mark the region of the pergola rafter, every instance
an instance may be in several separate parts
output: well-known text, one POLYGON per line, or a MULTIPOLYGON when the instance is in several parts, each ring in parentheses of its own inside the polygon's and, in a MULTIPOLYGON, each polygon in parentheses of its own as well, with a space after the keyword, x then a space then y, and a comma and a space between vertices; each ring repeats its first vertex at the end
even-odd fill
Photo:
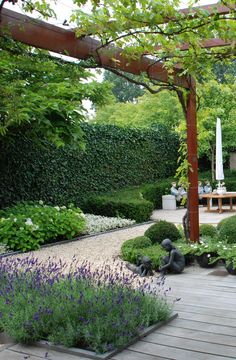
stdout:
MULTIPOLYGON (((197 241, 199 237, 198 187, 197 135, 196 112, 196 102, 195 81, 191 76, 187 75, 182 76, 180 67, 174 68, 173 77, 170 77, 167 70, 162 62, 157 59, 144 55, 136 60, 128 60, 122 53, 122 49, 112 46, 105 47, 98 41, 90 37, 77 38, 74 30, 67 30, 32 18, 7 9, 3 8, 1 12, 0 25, 0 35, 10 34, 14 40, 39 48, 45 49, 57 53, 71 56, 77 59, 88 59, 92 57, 99 65, 104 68, 117 70, 138 75, 145 73, 152 80, 175 87, 180 87, 189 90, 186 107, 188 160, 191 167, 191 171, 189 171, 189 206, 190 240, 197 241)), ((232 8, 222 5, 216 4, 214 5, 208 5, 191 9, 183 9, 178 12, 183 15, 183 19, 196 19, 199 15, 199 10, 208 12, 208 16, 221 15, 228 15, 236 6, 232 4, 232 8)), ((207 48, 226 46, 230 45, 230 43, 220 39, 203 39, 200 47, 207 48)), ((179 47, 184 51, 188 50, 189 44, 184 44, 179 47)), ((176 20, 173 18, 168 18, 166 22, 176 20)))

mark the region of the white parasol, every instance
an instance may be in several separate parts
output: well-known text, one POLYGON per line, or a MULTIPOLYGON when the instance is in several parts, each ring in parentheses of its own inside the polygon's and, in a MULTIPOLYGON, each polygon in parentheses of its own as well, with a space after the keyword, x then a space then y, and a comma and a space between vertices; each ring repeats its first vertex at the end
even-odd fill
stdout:
POLYGON ((218 179, 219 183, 218 186, 220 186, 220 181, 224 179, 223 165, 222 146, 222 137, 221 122, 220 118, 217 118, 216 131, 216 167, 215 176, 217 181, 218 179))

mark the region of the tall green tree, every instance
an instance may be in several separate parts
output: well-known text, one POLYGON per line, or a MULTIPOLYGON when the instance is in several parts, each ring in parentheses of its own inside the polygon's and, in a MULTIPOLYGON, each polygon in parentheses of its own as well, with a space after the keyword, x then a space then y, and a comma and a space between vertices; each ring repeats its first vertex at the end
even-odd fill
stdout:
POLYGON ((98 123, 111 124, 115 124, 124 127, 137 127, 141 128, 154 126, 157 124, 164 124, 170 128, 175 129, 178 125, 180 121, 184 119, 184 115, 176 94, 174 92, 164 91, 154 95, 147 93, 145 95, 138 98, 136 103, 117 103, 115 102, 98 107, 98 109, 94 121, 98 123))
POLYGON ((89 99, 93 102, 101 104, 104 100, 107 86, 104 84, 100 84, 95 81, 87 82, 92 75, 77 64, 66 63, 56 58, 49 57, 47 52, 33 49, 11 41, 2 37, 0 39, 0 68, 1 72, 0 83, 0 139, 3 140, 13 136, 18 133, 26 134, 35 139, 46 139, 59 146, 69 143, 72 145, 78 146, 81 140, 80 122, 84 120, 86 112, 83 106, 83 100, 89 99))
MULTIPOLYGON (((144 89, 140 86, 130 82, 122 77, 118 76, 115 74, 109 71, 105 71, 104 74, 104 81, 111 83, 112 87, 112 92, 118 102, 128 102, 126 101, 132 102, 136 99, 144 94, 144 89)), ((135 78, 134 76, 130 75, 130 79, 135 78)))
POLYGON ((214 80, 209 81, 198 87, 198 92, 200 99, 200 107, 198 113, 198 146, 199 156, 207 156, 211 163, 212 179, 214 179, 215 161, 216 126, 216 120, 218 116, 221 119, 222 129, 222 143, 224 156, 226 157, 231 149, 235 149, 236 127, 236 99, 235 95, 236 91, 236 82, 229 84, 222 84, 218 83, 214 80))

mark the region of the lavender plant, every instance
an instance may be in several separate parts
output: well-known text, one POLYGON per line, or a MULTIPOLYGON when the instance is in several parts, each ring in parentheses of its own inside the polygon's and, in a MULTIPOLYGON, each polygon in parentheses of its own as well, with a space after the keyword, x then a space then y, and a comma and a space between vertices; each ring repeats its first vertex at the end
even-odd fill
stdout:
POLYGON ((137 275, 127 275, 121 264, 117 264, 114 270, 105 265, 99 270, 92 270, 88 262, 78 266, 75 260, 69 265, 61 261, 56 263, 49 259, 44 263, 40 263, 37 259, 28 257, 23 259, 12 258, 0 259, 0 280, 1 286, 0 309, 0 327, 17 341, 27 343, 41 339, 45 339, 68 347, 73 346, 78 346, 100 352, 104 352, 125 345, 142 329, 158 321, 167 319, 170 315, 172 309, 166 300, 163 288, 163 279, 157 278, 153 284, 138 280, 137 275))

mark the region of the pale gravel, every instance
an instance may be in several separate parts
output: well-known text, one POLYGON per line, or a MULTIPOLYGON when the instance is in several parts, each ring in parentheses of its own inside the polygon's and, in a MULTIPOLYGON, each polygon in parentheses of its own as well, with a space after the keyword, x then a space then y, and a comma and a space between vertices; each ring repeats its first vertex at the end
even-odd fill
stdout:
POLYGON ((114 260, 119 261, 120 250, 123 242, 127 240, 138 236, 142 236, 146 230, 151 224, 142 225, 133 227, 126 229, 122 229, 109 233, 97 235, 64 244, 56 245, 40 249, 20 256, 27 256, 32 255, 42 261, 46 260, 50 257, 56 260, 60 259, 68 263, 72 261, 73 257, 75 257, 78 263, 82 263, 83 261, 87 261, 95 268, 104 263, 112 267, 114 264, 114 260))

